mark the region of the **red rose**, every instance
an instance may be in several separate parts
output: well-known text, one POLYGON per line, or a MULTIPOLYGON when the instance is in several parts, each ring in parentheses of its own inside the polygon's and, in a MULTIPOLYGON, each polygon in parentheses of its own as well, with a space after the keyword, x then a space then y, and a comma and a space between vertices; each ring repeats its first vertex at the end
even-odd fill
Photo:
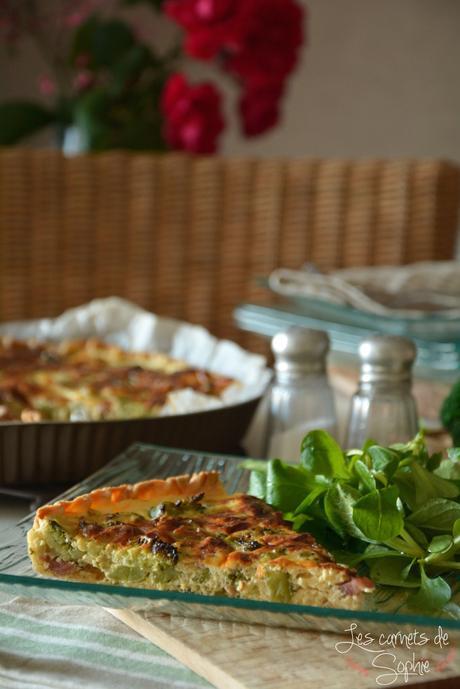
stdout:
POLYGON ((238 4, 238 0, 166 0, 164 7, 165 13, 186 29, 189 30, 199 29, 204 25, 216 24, 225 20, 233 15, 238 4))
POLYGON ((241 0, 166 0, 164 7, 165 11, 169 16, 186 29, 185 50, 191 56, 199 59, 208 60, 212 59, 235 44, 235 36, 239 35, 241 29, 239 24, 242 4, 241 0))
POLYGON ((239 110, 242 123, 243 132, 247 137, 256 136, 263 133, 277 124, 280 117, 279 103, 283 92, 283 83, 280 81, 275 81, 261 80, 248 83, 239 101, 239 110))
POLYGON ((229 51, 226 63, 227 69, 238 76, 245 78, 259 78, 263 77, 283 79, 293 70, 297 62, 299 49, 304 40, 303 23, 303 11, 300 5, 294 0, 245 0, 244 7, 245 16, 240 18, 245 28, 244 33, 240 35, 240 43, 237 49, 229 51))
POLYGON ((265 75, 285 77, 296 65, 298 50, 303 41, 303 10, 296 0, 166 0, 165 10, 168 15, 186 29, 185 49, 188 54, 196 58, 208 60, 220 55, 224 57, 227 69, 236 75, 244 77, 265 75))
POLYGON ((182 74, 174 74, 169 78, 162 96, 162 109, 165 119, 165 127, 164 132, 166 140, 171 147, 178 150, 184 150, 196 153, 214 153, 217 148, 217 140, 225 125, 221 112, 221 95, 214 85, 205 82, 195 85, 190 85, 182 74))

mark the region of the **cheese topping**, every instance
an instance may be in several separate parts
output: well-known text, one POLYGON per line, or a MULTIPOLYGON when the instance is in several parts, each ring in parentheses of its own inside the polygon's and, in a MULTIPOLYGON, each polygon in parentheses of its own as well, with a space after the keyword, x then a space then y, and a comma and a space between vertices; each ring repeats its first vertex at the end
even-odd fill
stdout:
POLYGON ((98 340, 68 341, 57 343, 24 342, 0 337, 0 421, 18 420, 28 422, 46 420, 57 421, 119 419, 146 417, 158 415, 168 399, 169 394, 177 390, 188 388, 205 395, 219 397, 233 380, 200 369, 190 368, 186 363, 159 353, 127 352, 98 340))

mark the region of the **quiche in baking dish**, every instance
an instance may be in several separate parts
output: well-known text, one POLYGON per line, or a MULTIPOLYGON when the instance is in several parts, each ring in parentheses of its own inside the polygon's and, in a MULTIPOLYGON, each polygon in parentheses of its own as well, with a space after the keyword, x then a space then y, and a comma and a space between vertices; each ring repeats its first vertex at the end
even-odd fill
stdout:
POLYGON ((98 340, 69 340, 58 343, 14 340, 3 336, 0 340, 0 422, 17 420, 22 422, 121 419, 157 416, 163 411, 170 394, 178 390, 191 389, 198 393, 219 398, 234 380, 192 367, 186 363, 161 353, 128 352, 98 340))
POLYGON ((277 511, 258 498, 242 493, 227 495, 217 472, 203 472, 160 480, 155 479, 132 485, 98 489, 86 495, 40 508, 28 536, 29 553, 34 567, 41 574, 60 578, 163 590, 170 590, 283 602, 354 609, 362 606, 364 594, 372 589, 372 582, 333 560, 309 533, 296 533, 277 511))

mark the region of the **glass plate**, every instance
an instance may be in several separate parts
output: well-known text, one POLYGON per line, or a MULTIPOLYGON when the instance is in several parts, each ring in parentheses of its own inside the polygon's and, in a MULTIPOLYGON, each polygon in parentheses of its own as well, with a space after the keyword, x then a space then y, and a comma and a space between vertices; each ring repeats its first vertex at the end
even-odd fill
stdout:
MULTIPOLYGON (((414 629, 423 626, 433 628, 441 625, 460 637, 460 620, 394 613, 395 599, 381 596, 374 609, 355 611, 211 596, 170 591, 159 591, 95 583, 71 582, 39 576, 32 569, 27 553, 25 536, 33 521, 32 513, 14 527, 0 532, 0 591, 7 594, 43 598, 54 603, 69 604, 98 605, 111 608, 129 608, 153 613, 260 624, 343 633, 353 621, 366 624, 366 631, 414 629)), ((96 473, 61 495, 58 499, 70 499, 102 486, 113 485, 200 471, 219 470, 228 492, 247 490, 248 472, 239 469, 239 461, 236 457, 216 456, 205 453, 198 454, 141 444, 135 444, 96 473)))
POLYGON ((340 355, 351 356, 357 361, 357 352, 360 341, 369 335, 377 332, 411 337, 417 345, 417 357, 415 369, 421 376, 451 382, 460 369, 460 319, 450 320, 434 316, 424 319, 419 330, 414 323, 410 326, 408 320, 383 317, 378 317, 343 306, 331 304, 324 301, 302 299, 303 306, 298 305, 298 300, 267 305, 252 303, 242 304, 235 309, 234 316, 236 323, 241 329, 271 337, 281 329, 294 325, 325 330, 330 335, 332 351, 340 355))

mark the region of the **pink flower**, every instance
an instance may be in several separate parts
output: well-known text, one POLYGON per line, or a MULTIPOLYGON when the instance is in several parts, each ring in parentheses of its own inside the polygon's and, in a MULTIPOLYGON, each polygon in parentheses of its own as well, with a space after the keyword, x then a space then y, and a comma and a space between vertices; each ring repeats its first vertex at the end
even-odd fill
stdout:
POLYGON ((65 14, 63 22, 66 27, 71 28, 77 28, 87 20, 91 14, 105 4, 108 4, 106 0, 72 0, 72 8, 65 14))
POLYGON ((92 86, 94 82, 94 74, 88 70, 82 70, 76 74, 74 80, 73 84, 74 88, 77 92, 82 92, 86 90, 92 86))
POLYGON ((216 151, 218 138, 225 125, 221 111, 221 97, 219 92, 213 84, 205 82, 194 85, 188 83, 184 75, 177 73, 170 77, 163 92, 161 105, 165 120, 164 134, 167 142, 172 148, 197 153, 212 153, 216 151))
POLYGON ((56 85, 55 81, 51 79, 48 75, 41 75, 38 80, 39 89, 41 94, 48 97, 55 95, 56 91, 56 85))

